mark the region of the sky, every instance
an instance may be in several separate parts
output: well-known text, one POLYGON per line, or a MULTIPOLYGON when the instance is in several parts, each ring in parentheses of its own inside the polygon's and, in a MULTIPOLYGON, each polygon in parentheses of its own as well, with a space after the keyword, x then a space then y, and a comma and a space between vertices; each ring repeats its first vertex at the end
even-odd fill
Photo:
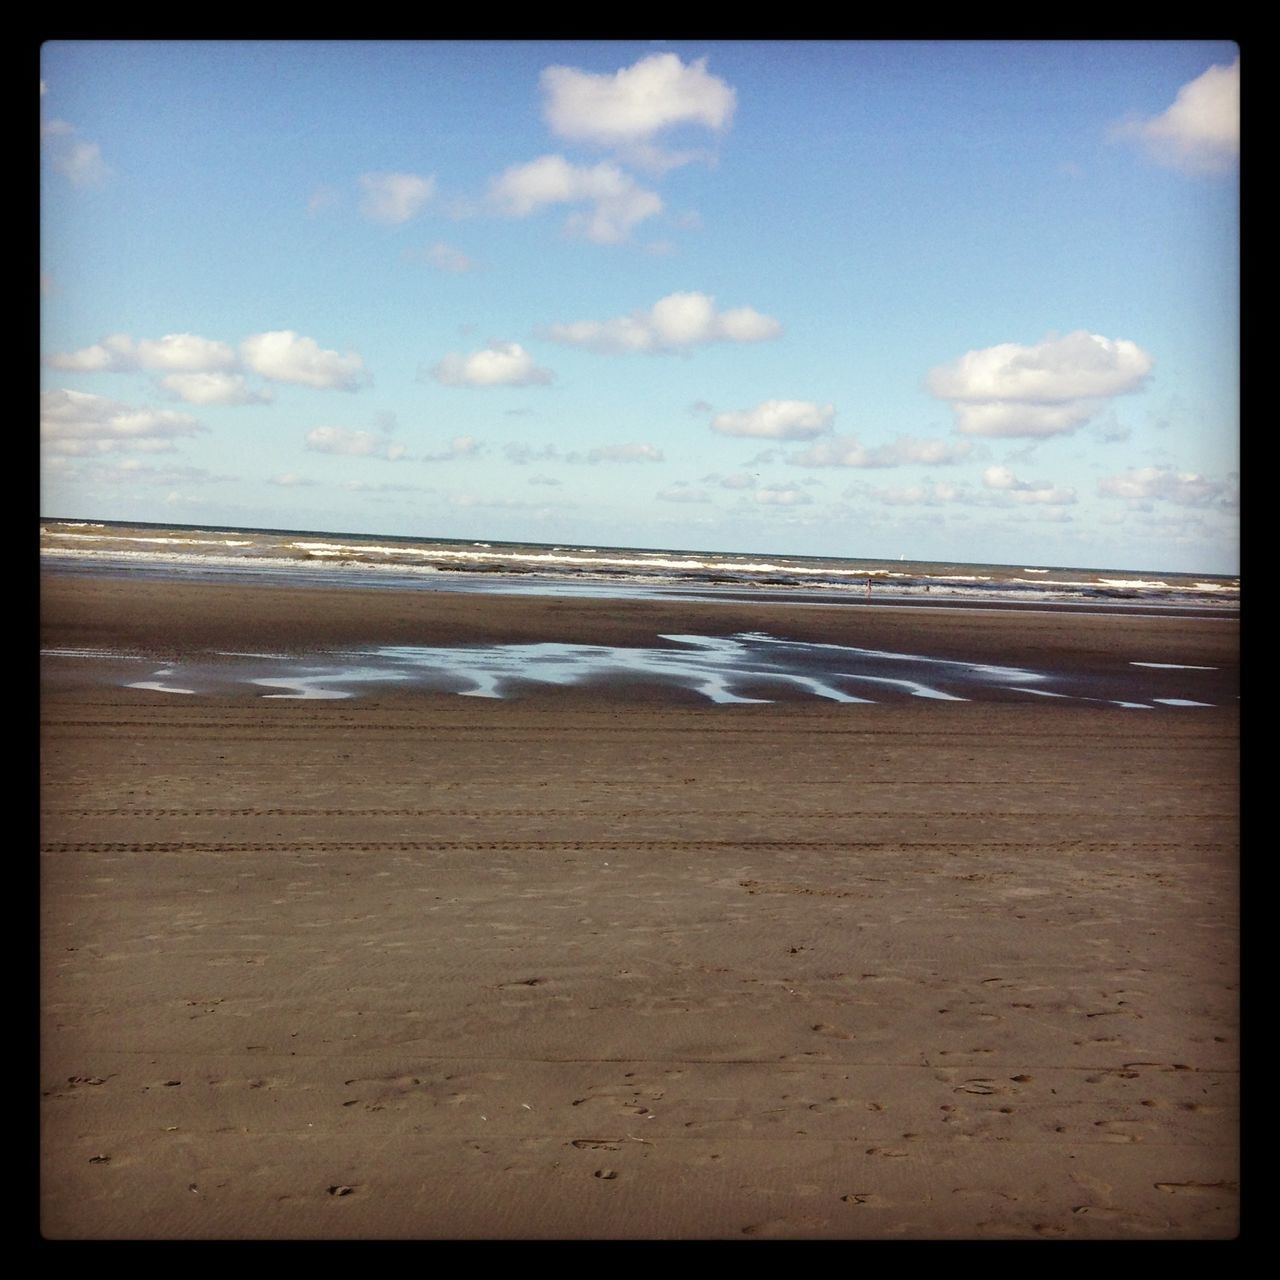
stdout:
POLYGON ((1230 42, 79 42, 40 47, 41 515, 53 517, 622 546, 1216 573, 1239 572, 1239 49, 1230 42))

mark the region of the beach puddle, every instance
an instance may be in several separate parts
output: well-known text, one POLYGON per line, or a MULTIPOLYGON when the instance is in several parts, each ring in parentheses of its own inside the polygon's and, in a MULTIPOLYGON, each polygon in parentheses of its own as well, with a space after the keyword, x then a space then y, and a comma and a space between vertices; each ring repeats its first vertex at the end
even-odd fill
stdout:
MULTIPOLYGON (((147 673, 147 678, 122 681, 127 687, 185 695, 247 691, 269 699, 326 700, 352 698, 390 686, 410 686, 470 697, 496 699, 516 697, 536 686, 564 687, 638 681, 694 693, 717 705, 765 703, 813 697, 847 705, 916 700, 952 702, 1051 698, 1133 708, 1210 706, 1199 698, 1169 696, 1194 692, 1188 689, 1144 689, 1141 673, 1120 667, 1112 688, 1081 688, 1072 678, 1018 668, 831 644, 786 640, 758 632, 728 636, 662 635, 651 648, 552 643, 442 647, 388 646, 304 656, 220 651, 201 661, 172 662, 147 673)), ((47 657, 108 657, 98 651, 50 650, 47 657)), ((1164 666, 1172 675, 1170 664, 1129 663, 1127 668, 1164 666)))

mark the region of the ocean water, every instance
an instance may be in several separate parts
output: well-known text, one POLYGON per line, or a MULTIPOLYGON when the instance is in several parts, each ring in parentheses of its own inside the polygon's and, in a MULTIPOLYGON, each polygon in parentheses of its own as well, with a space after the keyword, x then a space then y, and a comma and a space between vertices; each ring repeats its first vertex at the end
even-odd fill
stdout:
POLYGON ((680 594, 736 598, 876 599, 925 604, 1025 607, 1139 608, 1156 611, 1229 612, 1239 608, 1240 581, 1232 577, 1034 565, 1000 565, 713 552, 646 548, 475 541, 360 534, 58 520, 44 520, 40 527, 40 563, 44 570, 114 572, 179 578, 257 575, 294 583, 561 594, 666 596, 680 594))

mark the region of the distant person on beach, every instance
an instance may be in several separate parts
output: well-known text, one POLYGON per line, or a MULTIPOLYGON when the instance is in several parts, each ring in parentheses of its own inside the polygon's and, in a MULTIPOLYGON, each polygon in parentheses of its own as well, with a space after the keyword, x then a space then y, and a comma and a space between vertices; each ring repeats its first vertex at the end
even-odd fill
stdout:
POLYGON ((866 582, 866 593, 869 598, 872 590, 872 580, 869 576, 866 582))

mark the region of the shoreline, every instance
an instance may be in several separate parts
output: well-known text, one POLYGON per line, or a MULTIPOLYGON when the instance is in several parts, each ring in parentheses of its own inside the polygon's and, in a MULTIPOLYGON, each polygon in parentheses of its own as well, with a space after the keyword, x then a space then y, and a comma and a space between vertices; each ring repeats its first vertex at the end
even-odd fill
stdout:
POLYGON ((1198 617, 1239 617, 1239 597, 1172 600, 1141 597, 1134 591, 1103 592, 1076 598, 1029 589, 1021 596, 1008 588, 986 592, 981 587, 960 588, 939 583, 935 593, 918 585, 910 587, 880 578, 873 593, 865 594, 861 585, 844 587, 740 581, 676 581, 639 575, 618 577, 594 572, 559 574, 535 570, 443 569, 424 574, 407 573, 392 566, 308 566, 299 562, 266 563, 250 559, 214 566, 199 559, 177 563, 150 562, 144 557, 113 561, 109 556, 74 559, 41 554, 41 575, 77 575, 128 580, 184 581, 345 590, 377 590, 608 599, 643 599, 674 602, 687 600, 708 603, 764 603, 835 607, 881 606, 953 609, 995 609, 1198 617))

